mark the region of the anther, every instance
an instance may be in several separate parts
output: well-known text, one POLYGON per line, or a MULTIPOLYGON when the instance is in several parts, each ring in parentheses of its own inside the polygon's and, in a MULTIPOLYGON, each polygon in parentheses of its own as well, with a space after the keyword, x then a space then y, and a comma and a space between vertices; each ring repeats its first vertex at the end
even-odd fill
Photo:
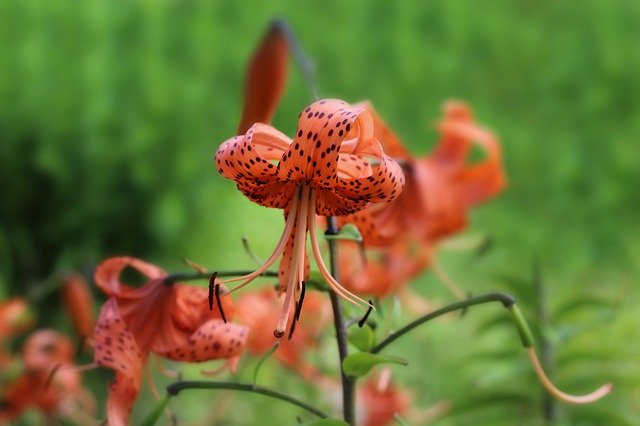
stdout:
MULTIPOLYGON (((296 327, 297 321, 292 321, 288 337, 288 340, 291 340, 294 333, 296 327)), ((300 305, 296 303, 296 308, 298 311, 298 308, 300 305)))
POLYGON ((63 365, 64 364, 60 363, 55 365, 47 377, 47 378, 44 385, 44 390, 46 391, 49 387, 51 384, 53 380, 55 375, 63 365))
POLYGON ((361 320, 358 321, 358 325, 360 328, 363 327, 367 320, 369 316, 373 309, 373 303, 371 299, 369 299, 369 307, 364 315, 361 320))
POLYGON ((209 288, 208 286, 209 291, 208 298, 210 311, 211 310, 212 312, 213 308, 214 290, 216 283, 215 285, 215 280, 217 276, 217 272, 218 271, 214 272, 210 278, 209 283, 209 288))
POLYGON ((296 304, 296 308, 294 317, 296 322, 299 321, 300 316, 303 303, 305 295, 306 289, 305 281, 303 279, 302 283, 300 296, 298 301, 296 304))

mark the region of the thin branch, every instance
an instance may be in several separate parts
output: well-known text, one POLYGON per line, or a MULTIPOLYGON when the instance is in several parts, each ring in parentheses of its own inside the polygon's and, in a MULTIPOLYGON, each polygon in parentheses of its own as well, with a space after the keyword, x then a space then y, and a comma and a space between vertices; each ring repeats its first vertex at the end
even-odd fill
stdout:
POLYGON ((502 303, 505 308, 510 308, 515 305, 515 299, 510 295, 502 293, 491 293, 489 294, 480 296, 453 303, 435 311, 425 315, 410 323, 390 335, 372 349, 371 353, 377 353, 396 340, 415 328, 433 319, 445 314, 455 311, 465 309, 472 306, 496 301, 502 303))

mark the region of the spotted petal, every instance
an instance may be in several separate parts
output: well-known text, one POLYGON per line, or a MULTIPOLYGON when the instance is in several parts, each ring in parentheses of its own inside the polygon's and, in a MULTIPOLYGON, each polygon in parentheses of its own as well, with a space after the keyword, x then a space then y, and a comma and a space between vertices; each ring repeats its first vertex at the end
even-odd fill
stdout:
POLYGON ((107 296, 124 296, 135 290, 130 286, 121 282, 120 277, 124 269, 129 266, 135 269, 145 276, 150 279, 154 279, 166 276, 167 274, 163 269, 151 264, 135 258, 126 256, 119 256, 110 258, 100 263, 96 269, 94 276, 95 282, 103 291, 107 296))
POLYGON ((142 371, 142 364, 146 356, 140 350, 134 338, 120 314, 117 303, 113 298, 105 303, 100 314, 94 333, 94 341, 95 347, 94 360, 98 364, 115 370, 116 374, 115 378, 109 386, 109 395, 107 403, 107 417, 109 425, 126 425, 139 390, 142 371))
POLYGON ((246 344, 248 333, 248 327, 242 325, 230 323, 225 323, 219 319, 212 319, 201 325, 189 338, 185 344, 170 351, 157 353, 163 356, 176 361, 196 362, 200 362, 223 358, 231 358, 239 355, 246 344))

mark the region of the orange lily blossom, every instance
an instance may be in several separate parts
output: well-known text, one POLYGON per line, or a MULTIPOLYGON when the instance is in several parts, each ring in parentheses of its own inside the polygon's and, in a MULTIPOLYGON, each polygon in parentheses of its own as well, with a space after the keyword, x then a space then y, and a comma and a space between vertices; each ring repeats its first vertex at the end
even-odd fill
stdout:
MULTIPOLYGON (((109 298, 101 310, 94 332, 95 363, 115 370, 116 376, 110 386, 107 404, 107 417, 110 425, 125 425, 139 390, 143 364, 150 352, 176 361, 199 362, 223 358, 237 358, 245 344, 248 330, 246 326, 224 322, 219 311, 210 312, 207 301, 209 296, 207 289, 192 285, 165 283, 167 273, 159 267, 132 257, 113 257, 102 262, 96 269, 94 278, 96 283, 109 298), (142 287, 134 288, 121 282, 120 276, 126 267, 131 267, 149 279, 142 287)), ((233 307, 228 297, 223 297, 223 304, 227 317, 233 313, 233 307)))
POLYGON ((462 229, 466 224, 468 210, 473 206, 495 195, 505 187, 505 178, 501 163, 500 145, 491 133, 475 124, 470 109, 461 102, 448 102, 444 109, 444 117, 437 126, 442 135, 433 153, 425 158, 414 158, 368 102, 360 104, 371 112, 375 122, 375 137, 381 141, 385 152, 402 162, 406 181, 405 191, 393 202, 383 205, 374 205, 367 209, 341 219, 341 223, 355 223, 363 235, 367 254, 373 252, 375 256, 368 256, 361 266, 341 264, 347 278, 345 282, 349 289, 364 289, 367 293, 379 296, 387 295, 400 287, 408 280, 430 265, 438 241, 462 229), (487 152, 486 158, 478 164, 467 164, 467 158, 474 142, 487 152), (384 269, 388 270, 387 279, 381 279, 384 269))
POLYGON ((376 123, 376 136, 381 142, 385 151, 403 161, 407 189, 392 203, 374 207, 357 216, 346 218, 363 228, 368 244, 376 246, 384 245, 395 238, 402 238, 410 234, 429 244, 464 228, 467 221, 467 211, 472 207, 490 198, 504 189, 506 181, 502 167, 500 146, 493 134, 475 123, 470 108, 463 103, 451 101, 444 105, 444 117, 437 126, 442 135, 433 153, 427 157, 415 158, 408 152, 397 137, 382 120, 370 104, 363 104, 371 111, 376 123), (484 160, 476 164, 467 164, 467 159, 474 144, 485 150, 487 154, 484 160))
POLYGON ((2 398, 0 406, 0 423, 18 418, 29 406, 34 406, 47 416, 55 413, 70 417, 77 406, 76 402, 84 401, 93 405, 93 401, 81 385, 80 374, 73 364, 74 348, 70 340, 56 331, 44 329, 37 331, 30 335, 23 346, 22 357, 24 372, 13 380, 8 380, 2 390, 2 398), (59 370, 55 375, 51 375, 55 369, 59 370))
POLYGON ((358 392, 358 407, 361 412, 362 426, 385 426, 393 423, 396 415, 401 415, 407 411, 410 407, 411 397, 408 392, 395 386, 391 381, 391 371, 385 368, 380 374, 374 375, 361 386, 358 392))
POLYGON ((216 154, 216 166, 221 175, 236 182, 239 190, 252 201, 264 206, 284 209, 286 218, 284 231, 275 249, 264 264, 251 274, 222 282, 244 281, 238 288, 247 284, 264 272, 282 255, 279 271, 280 291, 287 293, 273 334, 278 338, 284 335, 290 312, 294 302, 299 310, 300 296, 308 270, 306 251, 306 236, 309 231, 313 254, 321 274, 335 292, 352 303, 365 302, 347 291, 331 275, 322 258, 316 234, 315 214, 326 216, 351 214, 363 209, 372 202, 392 201, 401 193, 404 186, 404 178, 400 166, 383 152, 381 145, 373 135, 373 122, 370 114, 362 108, 355 108, 342 101, 329 99, 317 101, 300 113, 297 131, 293 140, 265 123, 256 123, 246 133, 223 142, 216 154), (374 167, 368 158, 378 160, 374 167))
POLYGON ((35 323, 35 318, 30 311, 26 300, 19 298, 14 298, 0 302, 0 342, 12 337, 15 335, 20 333, 31 327, 35 323))
MULTIPOLYGON (((305 362, 304 355, 309 348, 317 347, 322 332, 331 319, 331 309, 326 298, 316 292, 305 295, 305 311, 300 320, 300 325, 296 326, 295 334, 290 334, 290 338, 281 342, 275 356, 284 365, 295 370, 308 379, 314 378, 317 374, 315 367, 305 362)), ((282 296, 278 297, 277 293, 271 288, 264 288, 257 292, 246 293, 237 299, 236 306, 237 322, 249 326, 251 330, 247 344, 248 351, 257 356, 264 354, 273 346, 273 338, 271 332, 267 330, 278 318, 278 305, 282 296)))

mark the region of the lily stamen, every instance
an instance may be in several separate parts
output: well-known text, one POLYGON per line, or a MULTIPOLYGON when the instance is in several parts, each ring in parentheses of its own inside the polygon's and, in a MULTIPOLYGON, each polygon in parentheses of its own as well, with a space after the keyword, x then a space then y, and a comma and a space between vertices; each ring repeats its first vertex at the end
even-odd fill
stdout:
POLYGON ((268 270, 269 267, 282 255, 292 231, 296 220, 296 215, 290 213, 296 211, 299 200, 299 196, 294 196, 292 200, 291 208, 289 216, 286 221, 284 230, 276 247, 273 252, 265 262, 260 267, 250 274, 240 277, 230 278, 219 282, 222 284, 239 281, 244 281, 243 283, 230 290, 229 293, 232 293, 248 284, 268 270))
POLYGON ((560 390, 553 384, 544 371, 537 356, 535 349, 530 346, 527 350, 529 358, 533 366, 537 376, 544 388, 552 395, 559 400, 571 404, 586 404, 594 402, 609 394, 613 389, 613 385, 610 383, 606 383, 594 391, 588 394, 579 396, 568 394, 560 390))

